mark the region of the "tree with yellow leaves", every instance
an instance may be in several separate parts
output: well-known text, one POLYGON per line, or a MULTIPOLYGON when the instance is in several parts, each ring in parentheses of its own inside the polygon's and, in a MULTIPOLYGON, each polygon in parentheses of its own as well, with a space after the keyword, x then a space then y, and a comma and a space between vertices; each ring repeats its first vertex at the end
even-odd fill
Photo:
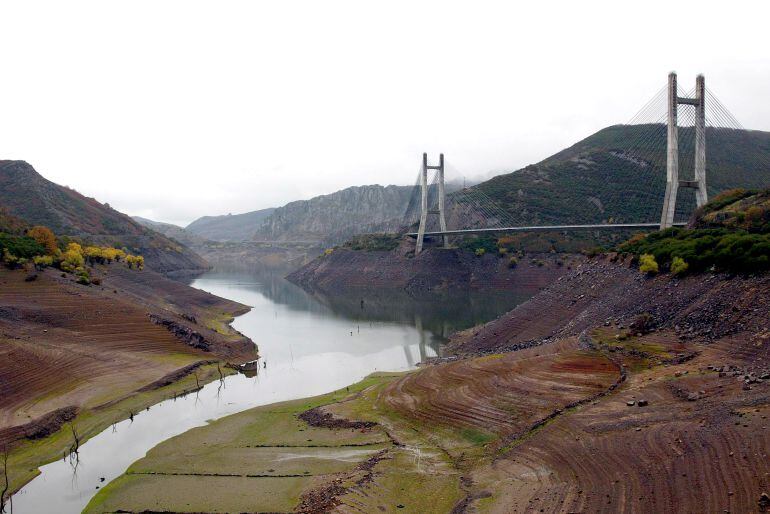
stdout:
POLYGON ((126 256, 125 261, 129 269, 135 269, 142 270, 144 267, 144 260, 143 256, 135 256, 130 254, 126 256))
POLYGON ((44 247, 47 255, 54 255, 58 250, 58 245, 54 233, 48 228, 44 226, 35 226, 28 230, 27 235, 33 239, 42 246, 44 247))
POLYGON ((84 265, 85 261, 83 254, 83 250, 80 244, 72 242, 67 245, 67 249, 61 254, 61 261, 59 266, 63 271, 70 272, 74 271, 75 269, 84 265))

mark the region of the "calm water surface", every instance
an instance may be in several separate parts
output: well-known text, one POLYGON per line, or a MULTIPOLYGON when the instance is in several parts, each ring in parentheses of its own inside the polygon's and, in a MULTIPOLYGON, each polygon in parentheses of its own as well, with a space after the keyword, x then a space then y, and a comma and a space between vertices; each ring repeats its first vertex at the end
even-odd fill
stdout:
POLYGON ((13 497, 13 513, 79 513, 101 487, 124 472, 130 464, 144 456, 148 450, 166 439, 217 418, 256 406, 330 392, 360 380, 374 371, 400 371, 412 369, 424 358, 438 355, 443 342, 450 333, 494 318, 526 299, 513 294, 449 297, 420 302, 401 295, 367 294, 325 296, 311 295, 281 278, 283 273, 260 270, 223 270, 209 272, 192 282, 192 286, 251 306, 252 310, 236 319, 233 326, 257 343, 264 366, 256 376, 235 375, 207 385, 197 394, 162 402, 128 420, 107 429, 81 446, 77 465, 62 460, 41 467, 41 474, 13 497))

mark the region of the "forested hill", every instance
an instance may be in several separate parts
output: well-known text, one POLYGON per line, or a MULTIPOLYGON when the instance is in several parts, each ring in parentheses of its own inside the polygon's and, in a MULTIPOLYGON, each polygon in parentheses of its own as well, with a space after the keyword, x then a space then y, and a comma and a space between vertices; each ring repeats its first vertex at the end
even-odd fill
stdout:
MULTIPOLYGON (((476 186, 509 214, 517 224, 571 224, 615 222, 654 222, 659 220, 665 182, 665 127, 661 125, 617 125, 606 128, 538 163, 510 173, 497 176, 476 186)), ((731 188, 760 188, 770 186, 770 132, 707 128, 707 180, 710 197, 731 188)), ((678 219, 685 221, 694 206, 693 191, 680 189, 678 219)), ((687 179, 692 170, 691 158, 692 148, 680 143, 682 149, 680 161, 682 179, 687 179)), ((681 128, 680 142, 692 140, 692 128, 681 128)))
POLYGON ((209 266, 204 260, 184 245, 137 223, 128 216, 113 209, 108 205, 86 197, 72 189, 58 185, 44 178, 30 165, 23 161, 0 160, 0 206, 10 214, 22 219, 31 224, 47 226, 58 235, 78 238, 98 244, 107 244, 119 248, 127 248, 130 252, 142 255, 148 267, 164 274, 205 270, 209 266))

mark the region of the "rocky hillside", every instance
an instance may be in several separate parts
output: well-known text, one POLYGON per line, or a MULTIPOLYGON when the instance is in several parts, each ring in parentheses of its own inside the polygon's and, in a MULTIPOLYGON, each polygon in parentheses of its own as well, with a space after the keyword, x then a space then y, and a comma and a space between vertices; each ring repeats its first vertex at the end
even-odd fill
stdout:
MULTIPOLYGON (((570 147, 538 163, 513 172, 497 176, 473 187, 484 193, 499 207, 505 210, 518 224, 564 224, 655 221, 659 219, 665 180, 665 132, 662 125, 617 125, 603 129, 570 147)), ((770 132, 708 128, 707 133, 708 185, 710 196, 731 188, 762 188, 770 184, 770 132)), ((681 194, 680 220, 694 209, 693 195, 681 194)), ((469 216, 460 204, 450 215, 450 225, 469 216)), ((682 168, 691 167, 688 155, 681 155, 682 168)), ((688 140, 688 129, 681 129, 681 140, 688 140)))
POLYGON ((143 255, 148 267, 165 274, 180 274, 200 271, 209 267, 205 261, 184 245, 141 225, 129 217, 94 199, 85 197, 76 191, 56 184, 44 178, 30 165, 23 161, 6 161, 0 161, 0 206, 9 213, 34 225, 43 225, 52 229, 57 235, 68 236, 95 243, 127 248, 130 252, 143 255))
POLYGON ((184 230, 189 233, 207 240, 225 242, 250 241, 265 219, 273 213, 274 207, 240 214, 231 214, 216 216, 204 216, 190 223, 184 230))
POLYGON ((256 241, 288 241, 321 242, 328 245, 341 243, 353 235, 366 232, 395 230, 399 228, 413 189, 411 186, 393 186, 369 185, 348 188, 331 194, 315 197, 309 200, 295 201, 275 210, 270 216, 266 218, 254 237, 256 241))
POLYGON ((391 251, 358 251, 340 247, 319 257, 287 276, 287 279, 309 290, 315 290, 326 293, 356 290, 381 291, 402 291, 415 298, 425 297, 450 291, 499 291, 514 290, 532 294, 549 284, 570 268, 572 257, 565 260, 553 255, 534 255, 519 259, 514 266, 509 259, 487 254, 479 257, 467 250, 455 249, 428 248, 415 258, 407 255, 411 242, 406 242, 400 247, 391 251))
POLYGON ((756 191, 736 189, 724 192, 697 210, 687 228, 672 228, 647 234, 638 234, 617 247, 617 251, 582 263, 525 304, 486 326, 457 338, 456 343, 465 351, 494 351, 553 337, 574 336, 587 329, 611 322, 627 326, 638 316, 646 316, 648 326, 672 331, 680 338, 713 339, 748 330, 766 335, 766 321, 770 315, 770 304, 765 299, 770 283, 766 272, 770 267, 770 189, 756 191))

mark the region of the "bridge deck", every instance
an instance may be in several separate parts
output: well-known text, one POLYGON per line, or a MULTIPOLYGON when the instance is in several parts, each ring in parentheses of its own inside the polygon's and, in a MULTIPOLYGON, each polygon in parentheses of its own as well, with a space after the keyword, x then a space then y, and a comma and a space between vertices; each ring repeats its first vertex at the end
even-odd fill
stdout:
MULTIPOLYGON (((509 227, 449 230, 445 231, 426 232, 424 236, 458 235, 479 234, 487 233, 510 232, 554 231, 571 230, 617 229, 652 228, 659 228, 661 223, 630 223, 628 224, 604 224, 570 225, 536 226, 509 227)), ((685 226, 687 223, 680 222, 672 224, 675 226, 685 226)), ((417 237, 418 233, 407 233, 406 235, 412 237, 417 237)))

